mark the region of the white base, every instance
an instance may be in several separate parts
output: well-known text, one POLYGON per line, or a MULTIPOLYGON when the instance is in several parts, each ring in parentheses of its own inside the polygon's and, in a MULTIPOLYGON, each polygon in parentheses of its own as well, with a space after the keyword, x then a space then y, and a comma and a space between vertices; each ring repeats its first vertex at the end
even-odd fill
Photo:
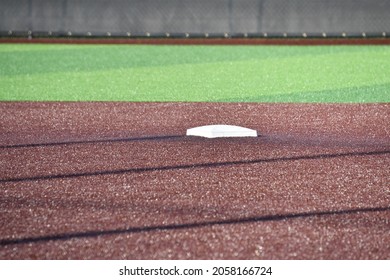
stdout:
POLYGON ((257 137, 257 131, 243 127, 238 126, 226 125, 208 125, 187 129, 186 136, 197 136, 209 138, 228 137, 257 137))

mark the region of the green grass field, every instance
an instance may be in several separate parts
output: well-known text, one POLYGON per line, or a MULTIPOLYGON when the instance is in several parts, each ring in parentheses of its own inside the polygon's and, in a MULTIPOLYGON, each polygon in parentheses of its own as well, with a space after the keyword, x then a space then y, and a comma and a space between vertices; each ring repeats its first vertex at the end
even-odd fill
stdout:
POLYGON ((390 46, 171 46, 131 45, 49 45, 27 44, 0 44, 0 101, 151 101, 242 102, 390 102, 390 46))

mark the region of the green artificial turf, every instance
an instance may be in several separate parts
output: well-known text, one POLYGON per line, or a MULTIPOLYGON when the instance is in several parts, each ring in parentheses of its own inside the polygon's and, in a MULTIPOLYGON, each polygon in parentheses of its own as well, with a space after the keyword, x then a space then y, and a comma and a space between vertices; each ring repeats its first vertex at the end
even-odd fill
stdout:
POLYGON ((390 46, 181 46, 121 45, 48 45, 26 44, 0 44, 0 101, 176 101, 261 102, 390 102, 390 46))

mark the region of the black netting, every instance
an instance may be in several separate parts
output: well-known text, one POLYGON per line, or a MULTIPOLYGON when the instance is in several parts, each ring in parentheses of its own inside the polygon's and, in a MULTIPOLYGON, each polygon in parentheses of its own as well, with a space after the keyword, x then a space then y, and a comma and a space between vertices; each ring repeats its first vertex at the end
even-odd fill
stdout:
POLYGON ((390 31, 390 0, 233 0, 0 0, 0 31, 9 33, 22 32, 56 32, 70 34, 141 34, 173 34, 178 33, 203 34, 207 33, 236 34, 264 34, 341 33, 375 33, 382 34, 390 31))

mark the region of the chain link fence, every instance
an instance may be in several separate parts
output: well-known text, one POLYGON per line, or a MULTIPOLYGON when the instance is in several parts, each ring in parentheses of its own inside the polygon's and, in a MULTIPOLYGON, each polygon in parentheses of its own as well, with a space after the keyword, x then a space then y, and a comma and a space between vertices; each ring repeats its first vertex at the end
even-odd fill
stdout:
POLYGON ((227 0, 0 0, 0 36, 7 36, 105 36, 147 36, 181 36, 192 37, 201 36, 206 37, 215 35, 228 37, 241 36, 271 36, 292 36, 296 34, 310 36, 378 36, 387 37, 390 31, 390 0, 227 0))

